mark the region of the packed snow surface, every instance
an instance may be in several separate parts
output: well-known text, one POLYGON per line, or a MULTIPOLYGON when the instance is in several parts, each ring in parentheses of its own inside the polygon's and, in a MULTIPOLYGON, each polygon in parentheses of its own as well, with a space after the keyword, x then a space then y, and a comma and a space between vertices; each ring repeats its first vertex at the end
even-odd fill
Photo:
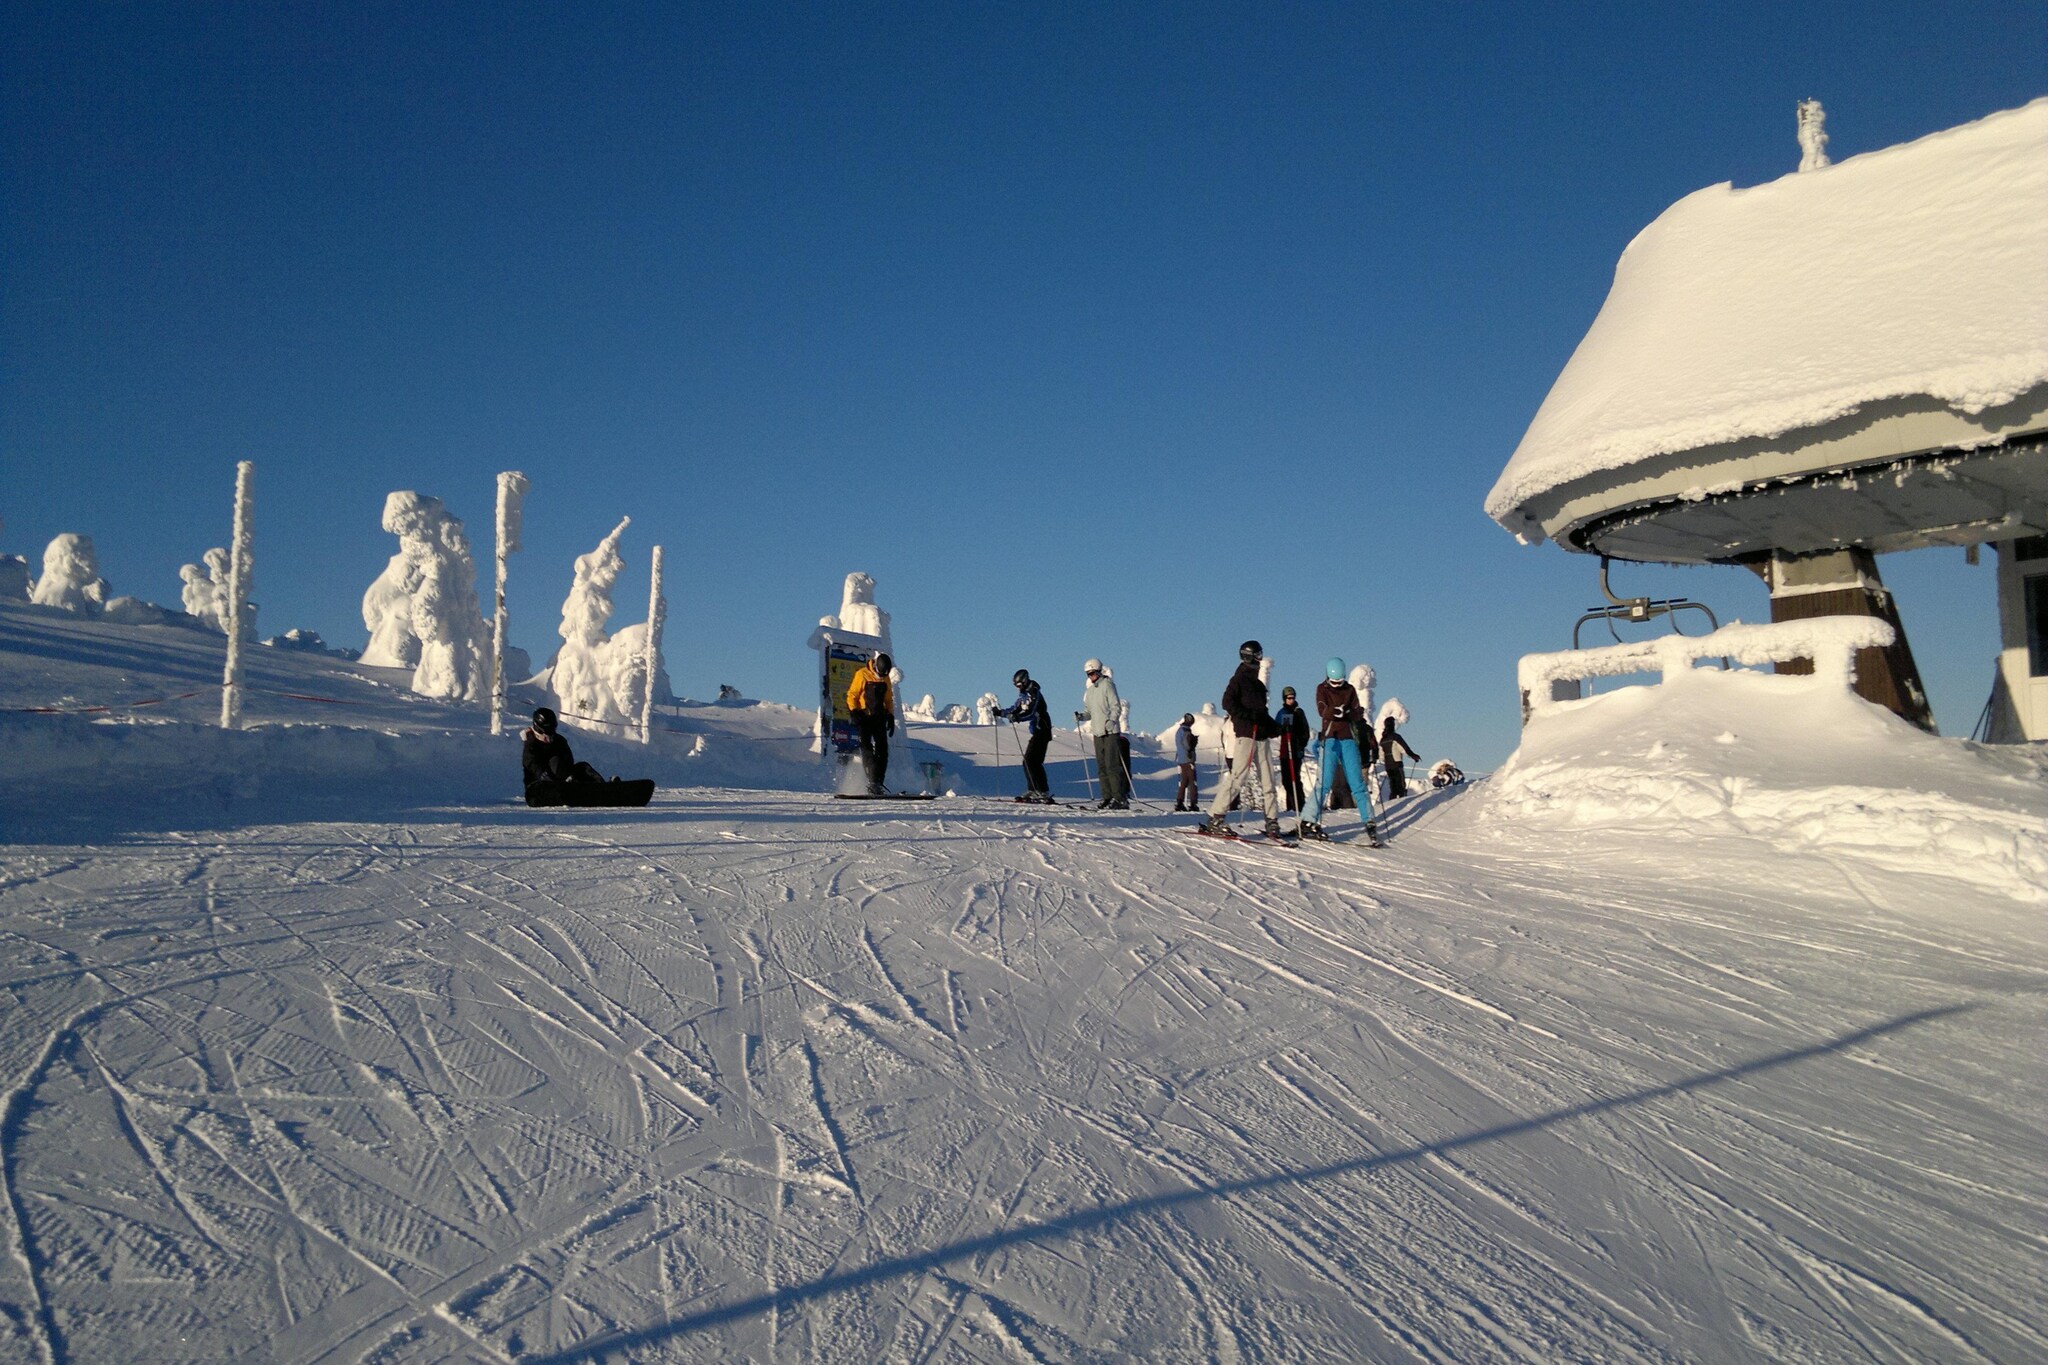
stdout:
MULTIPOLYGON (((1010 727, 905 725, 894 780, 939 761, 949 795, 928 803, 833 801, 808 754, 809 711, 750 701, 664 708, 648 749, 575 734, 579 756, 664 783, 646 811, 530 811, 516 801, 517 741, 489 737, 483 712, 413 694, 408 671, 252 646, 244 732, 210 728, 224 637, 0 605, 0 705, 71 710, 0 717, 19 779, 0 798, 0 1360, 569 1361, 2023 1360, 2045 1358, 2048 958, 2039 863, 1986 851, 2048 825, 2038 750, 1988 751, 1911 732, 1807 688, 1781 716, 1764 677, 1705 675, 1548 708, 1502 774, 1392 804, 1386 850, 1204 841, 1162 812, 1172 763, 1137 743, 1138 793, 1156 808, 1115 814, 997 800, 1022 788, 1010 727), (1862 802, 1909 836, 1866 841, 1843 808, 1862 802)), ((1083 746, 1063 730, 1054 747, 1054 793, 1084 796, 1083 746)))
POLYGON ((2048 380, 2048 98, 1959 127, 1746 190, 1721 184, 1686 196, 1643 231, 1622 255, 1608 298, 1486 499, 1487 515, 1520 532, 1525 501, 1588 474, 1626 467, 1644 458, 1817 425, 1884 398, 1927 396, 1970 414, 2006 404, 2048 380))

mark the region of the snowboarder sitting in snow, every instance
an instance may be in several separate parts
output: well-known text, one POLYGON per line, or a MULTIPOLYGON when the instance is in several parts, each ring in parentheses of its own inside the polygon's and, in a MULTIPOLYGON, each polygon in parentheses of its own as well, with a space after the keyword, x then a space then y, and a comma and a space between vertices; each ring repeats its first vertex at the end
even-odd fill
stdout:
POLYGON ((867 795, 884 796, 889 753, 888 737, 895 735, 896 724, 890 676, 893 668, 891 655, 878 653, 856 673, 846 697, 847 708, 858 730, 861 756, 867 780, 867 795))
POLYGON ((564 782, 599 782, 603 780, 599 773, 587 763, 575 761, 569 742, 559 733, 557 713, 546 707, 540 707, 533 713, 531 726, 523 732, 522 765, 528 803, 533 804, 536 784, 564 782))
POLYGON ((1017 800, 1025 802, 1048 803, 1052 801, 1044 762, 1052 734, 1049 712, 1040 687, 1021 667, 1013 675, 1013 684, 1019 692, 1019 698, 1011 707, 995 711, 996 718, 1028 725, 1028 735, 1022 759, 1027 789, 1017 800))

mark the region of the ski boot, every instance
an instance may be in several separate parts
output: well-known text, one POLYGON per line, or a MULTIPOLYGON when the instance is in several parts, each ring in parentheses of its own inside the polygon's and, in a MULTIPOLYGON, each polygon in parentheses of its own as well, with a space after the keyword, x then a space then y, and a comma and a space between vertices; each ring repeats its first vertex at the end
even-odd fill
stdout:
POLYGON ((1304 821, 1299 823, 1297 830, 1297 837, 1301 839, 1323 842, 1330 842, 1329 837, 1319 822, 1310 822, 1304 821))
POLYGON ((1277 819, 1270 818, 1265 821, 1262 832, 1266 840, 1274 842, 1284 842, 1287 838, 1277 819))
POLYGON ((1374 822, 1367 820, 1364 826, 1366 843, 1371 847, 1378 848, 1385 847, 1374 822))
POLYGON ((1198 833, 1215 837, 1228 838, 1237 838, 1229 828, 1226 817, 1218 815, 1209 815, 1197 829, 1198 833))

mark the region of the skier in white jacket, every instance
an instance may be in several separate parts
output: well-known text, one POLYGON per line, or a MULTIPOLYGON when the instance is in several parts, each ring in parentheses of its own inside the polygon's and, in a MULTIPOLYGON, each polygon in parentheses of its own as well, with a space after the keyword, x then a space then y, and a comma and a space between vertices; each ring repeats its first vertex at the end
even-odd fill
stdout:
POLYGON ((1098 808, 1122 810, 1129 808, 1129 792, 1121 743, 1122 705, 1116 688, 1099 658, 1089 658, 1083 666, 1088 681, 1084 697, 1083 715, 1088 732, 1093 740, 1098 770, 1101 775, 1103 795, 1098 808))

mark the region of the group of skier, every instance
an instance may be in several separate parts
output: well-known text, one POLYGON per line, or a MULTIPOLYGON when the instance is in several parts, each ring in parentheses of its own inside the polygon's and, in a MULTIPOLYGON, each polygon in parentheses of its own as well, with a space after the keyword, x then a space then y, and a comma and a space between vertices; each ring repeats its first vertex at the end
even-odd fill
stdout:
MULTIPOLYGON (((1237 806, 1245 781, 1258 777, 1267 838, 1284 838, 1279 822, 1283 795, 1289 811, 1298 812, 1297 836, 1328 841, 1321 822, 1337 775, 1343 773, 1370 842, 1379 843, 1365 773, 1377 759, 1387 773, 1389 799, 1405 795, 1404 759, 1419 758, 1396 729, 1397 717, 1389 712, 1377 736, 1341 658, 1330 658, 1314 698, 1318 723, 1311 740, 1311 725, 1293 687, 1283 688, 1280 711, 1270 713, 1262 645, 1250 639, 1240 647, 1238 666, 1223 691, 1222 706, 1229 724, 1224 773, 1200 832, 1227 836, 1226 814, 1237 806), (1300 771, 1313 741, 1319 771, 1312 796, 1305 792, 1300 771), (1279 740, 1278 771, 1269 741, 1279 740)), ((1122 811, 1130 806, 1131 768, 1123 705, 1110 672, 1098 657, 1084 662, 1086 689, 1075 721, 1091 738, 1101 785, 1099 808, 1122 811)), ((885 796, 890 741, 896 731, 892 658, 879 652, 857 669, 844 700, 858 735, 868 796, 885 796)), ((523 765, 530 804, 559 804, 563 789, 603 780, 593 768, 574 759, 553 712, 543 706, 523 735, 523 765)), ((1018 801, 1052 803, 1045 762, 1054 729, 1040 684, 1022 667, 1011 676, 1018 699, 993 715, 1026 730, 1022 759, 1026 790, 1018 801)), ((1195 715, 1185 713, 1173 744, 1180 778, 1173 810, 1195 812, 1198 800, 1195 715)))
MULTIPOLYGON (((1270 713, 1262 646, 1254 639, 1240 646, 1238 667, 1225 688, 1221 702, 1230 727, 1223 776, 1201 831, 1226 835, 1226 814, 1237 805, 1243 784, 1256 775, 1263 798, 1266 836, 1285 837, 1279 823, 1283 796, 1286 810, 1299 813, 1297 835, 1327 842, 1321 819, 1340 771, 1362 818, 1368 842, 1379 843, 1366 773, 1377 760, 1387 773, 1389 799, 1406 795, 1404 760, 1419 757, 1396 728, 1397 717, 1390 712, 1377 735, 1341 658, 1330 658, 1315 696, 1317 725, 1313 728, 1292 687, 1283 688, 1280 711, 1270 713), (1319 759, 1314 795, 1303 790, 1302 761, 1313 751, 1319 759), (1280 741, 1277 773, 1271 744, 1280 741)), ((1087 687, 1075 720, 1093 739, 1097 770, 1102 776, 1101 809, 1128 809, 1130 796, 1129 748, 1122 724, 1122 704, 1110 675, 1098 658, 1084 664, 1087 687)), ((1041 687, 1024 668, 1011 677, 1018 699, 994 716, 1027 729, 1023 758, 1026 790, 1018 801, 1052 802, 1044 761, 1054 729, 1041 687)), ((1174 752, 1179 775, 1174 811, 1198 810, 1195 715, 1186 712, 1174 738, 1174 752)))

